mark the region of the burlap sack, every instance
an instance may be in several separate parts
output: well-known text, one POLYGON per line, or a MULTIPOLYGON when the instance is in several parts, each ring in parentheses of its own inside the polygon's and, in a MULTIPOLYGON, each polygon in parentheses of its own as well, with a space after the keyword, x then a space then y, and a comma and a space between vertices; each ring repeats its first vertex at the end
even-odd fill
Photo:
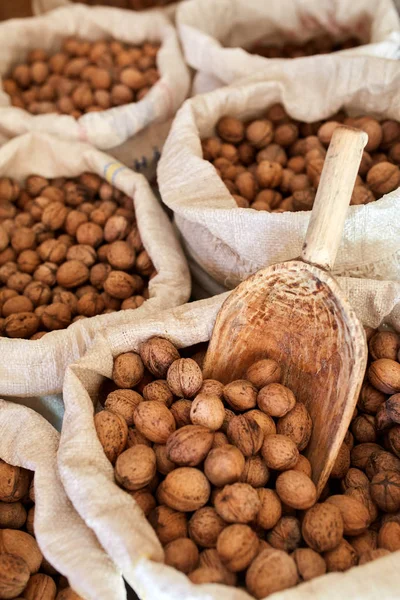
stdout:
MULTIPOLYGON (((69 0, 32 0, 32 8, 33 14, 38 15, 42 14, 60 7, 69 6, 74 3, 69 0)), ((157 7, 152 10, 160 10, 166 16, 174 22, 177 8, 178 6, 178 2, 174 2, 163 7, 157 7)), ((97 4, 101 5, 107 5, 107 0, 105 2, 104 1, 97 4)), ((112 4, 110 0, 110 5, 112 4)))
MULTIPOLYGON (((128 327, 119 327, 100 333, 89 352, 66 370, 63 392, 65 407, 65 413, 58 457, 59 472, 68 496, 83 519, 93 529, 101 543, 115 563, 120 567, 125 578, 141 597, 162 600, 181 600, 244 599, 250 597, 240 591, 220 586, 193 586, 185 576, 161 564, 163 552, 153 530, 131 497, 114 483, 113 468, 105 456, 95 431, 93 414, 99 398, 100 385, 104 378, 112 376, 113 358, 120 353, 138 349, 140 343, 154 335, 165 336, 180 348, 209 340, 217 313, 227 294, 210 299, 185 305, 136 322, 128 327)), ((400 580, 399 572, 392 572, 396 560, 393 556, 379 563, 379 568, 374 564, 352 571, 344 576, 331 575, 286 593, 281 597, 290 600, 301 599, 338 598, 352 600, 376 600, 376 590, 380 588, 381 598, 395 598, 400 580)), ((338 281, 364 323, 373 327, 385 322, 400 331, 400 283, 343 278, 338 281)))
POLYGON ((13 20, 0 24, 0 38, 3 42, 0 60, 0 76, 6 75, 13 66, 24 59, 31 48, 40 47, 54 53, 59 49, 63 38, 74 35, 93 41, 111 37, 126 43, 140 44, 145 41, 160 42, 161 48, 158 55, 157 62, 161 77, 143 100, 100 112, 87 113, 77 120, 70 116, 53 114, 33 115, 24 110, 11 106, 9 96, 0 88, 0 142, 31 130, 50 133, 69 140, 85 141, 102 150, 109 150, 112 155, 135 169, 141 162, 146 167, 155 166, 168 130, 165 124, 170 120, 187 95, 189 87, 189 73, 183 59, 176 33, 168 18, 160 12, 138 12, 101 7, 91 7, 75 4, 51 12, 42 16, 13 20), (146 138, 135 139, 136 133, 146 129, 146 138))
MULTIPOLYGON (((192 89, 194 94, 209 91, 260 70, 290 62, 284 59, 269 59, 251 54, 245 49, 250 49, 255 43, 276 44, 288 43, 292 45, 300 44, 318 36, 328 34, 339 40, 354 35, 362 41, 362 46, 342 51, 343 55, 365 55, 398 58, 400 51, 400 21, 392 0, 353 0, 309 0, 305 3, 298 0, 287 0, 269 3, 251 0, 189 0, 178 8, 176 20, 187 63, 198 72, 192 89)), ((303 69, 314 57, 296 58, 295 69, 303 69)))
POLYGON ((107 155, 85 144, 62 141, 46 134, 35 133, 21 136, 11 141, 0 149, 0 176, 6 175, 22 182, 28 174, 35 173, 51 178, 59 176, 74 177, 86 171, 96 173, 133 198, 137 222, 144 246, 152 259, 158 274, 149 284, 150 298, 139 309, 122 311, 78 321, 65 330, 53 331, 37 341, 0 338, 0 394, 10 396, 29 396, 50 394, 61 391, 64 372, 67 365, 75 360, 85 352, 97 332, 118 325, 125 325, 148 314, 186 302, 190 293, 190 278, 186 262, 169 220, 153 194, 145 178, 125 167, 107 155))
MULTIPOLYGON (((220 285, 230 289, 262 267, 299 256, 311 212, 289 212, 278 214, 238 207, 211 163, 203 160, 200 140, 214 133, 216 123, 222 115, 231 115, 243 119, 251 119, 264 114, 267 107, 277 102, 282 102, 290 115, 299 120, 310 122, 327 118, 342 107, 352 114, 374 114, 379 118, 392 118, 400 120, 400 107, 398 91, 400 80, 400 62, 376 58, 327 56, 315 58, 315 65, 303 63, 303 68, 291 73, 284 69, 276 68, 273 73, 261 72, 242 82, 187 101, 178 112, 165 145, 158 169, 158 180, 162 198, 166 205, 174 211, 174 220, 182 236, 184 245, 190 260, 197 264, 220 285)), ((343 238, 335 264, 335 275, 395 280, 400 278, 400 191, 398 190, 369 205, 349 207, 343 238)))
POLYGON ((42 416, 26 407, 0 400, 0 458, 13 465, 23 467, 35 472, 35 533, 37 541, 45 557, 59 572, 67 577, 75 591, 87 600, 122 600, 126 598, 125 587, 120 573, 105 553, 91 529, 86 526, 66 496, 57 469, 57 453, 60 436, 42 416))

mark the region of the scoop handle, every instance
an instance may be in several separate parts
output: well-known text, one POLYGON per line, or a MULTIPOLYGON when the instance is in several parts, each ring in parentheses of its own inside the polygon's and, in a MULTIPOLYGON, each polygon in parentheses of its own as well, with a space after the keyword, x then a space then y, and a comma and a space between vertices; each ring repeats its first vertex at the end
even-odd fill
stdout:
POLYGON ((365 145, 367 144, 368 136, 365 132, 348 127, 340 126, 334 130, 325 160, 314 204, 301 255, 302 260, 328 270, 333 267, 342 237, 345 219, 365 145))

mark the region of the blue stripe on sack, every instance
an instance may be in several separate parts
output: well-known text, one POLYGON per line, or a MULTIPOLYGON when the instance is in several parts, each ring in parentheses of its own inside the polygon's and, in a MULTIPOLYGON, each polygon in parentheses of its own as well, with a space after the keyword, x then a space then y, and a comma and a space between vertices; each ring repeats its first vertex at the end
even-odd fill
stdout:
POLYGON ((135 171, 140 171, 145 169, 152 163, 157 163, 160 158, 161 154, 161 153, 158 147, 154 147, 153 150, 153 154, 151 158, 149 159, 145 156, 143 156, 139 159, 134 160, 133 167, 135 171))
POLYGON ((115 179, 120 172, 128 168, 121 163, 116 161, 112 161, 104 166, 103 171, 104 177, 110 184, 115 185, 115 179))

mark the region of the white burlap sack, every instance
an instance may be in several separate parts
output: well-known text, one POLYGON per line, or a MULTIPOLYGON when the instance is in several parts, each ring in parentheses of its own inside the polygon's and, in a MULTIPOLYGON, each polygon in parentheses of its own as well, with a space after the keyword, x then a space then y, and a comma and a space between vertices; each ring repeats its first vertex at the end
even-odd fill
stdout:
MULTIPOLYGON (((162 560, 163 552, 153 530, 131 497, 114 483, 113 468, 104 454, 95 430, 93 415, 99 396, 100 385, 104 378, 112 376, 113 358, 120 353, 138 349, 140 343, 154 335, 165 336, 179 347, 186 347, 209 340, 217 313, 227 293, 214 298, 186 305, 137 321, 128 327, 119 327, 101 332, 86 355, 67 369, 63 389, 65 413, 58 456, 59 472, 68 495, 80 515, 93 530, 112 559, 120 568, 126 580, 143 599, 178 600, 244 600, 250 596, 232 588, 212 585, 195 586, 183 575, 157 561, 162 560)), ((392 556, 384 560, 353 571, 345 575, 329 575, 276 597, 283 600, 318 600, 323 597, 338 600, 376 600, 378 588, 383 599, 395 599, 400 583, 400 573, 393 568, 399 557, 392 556)), ((400 331, 400 283, 340 278, 339 282, 363 323, 375 327, 385 322, 400 331)))
POLYGON ((0 400, 0 458, 10 464, 28 469, 35 473, 35 520, 34 524, 36 539, 46 559, 62 574, 68 578, 73 589, 87 600, 122 600, 126 598, 125 587, 120 573, 103 550, 91 529, 87 527, 73 507, 66 495, 57 470, 57 452, 60 436, 42 416, 26 407, 0 400))
MULTIPOLYGON (((32 8, 33 14, 38 15, 42 14, 60 7, 69 6, 74 3, 69 0, 32 0, 32 8)), ((163 7, 157 7, 151 10, 159 10, 165 15, 173 21, 175 20, 176 11, 178 6, 178 2, 174 2, 163 7)), ((99 2, 99 5, 104 4, 99 2)))
POLYGON ((23 19, 16 19, 0 24, 0 38, 2 42, 0 61, 0 76, 6 76, 11 68, 25 59, 27 51, 38 46, 52 52, 58 51, 64 38, 73 34, 92 41, 111 37, 130 44, 140 44, 146 41, 160 42, 161 46, 157 59, 157 63, 161 78, 141 101, 99 112, 88 113, 77 119, 67 115, 48 114, 44 115, 33 115, 24 110, 11 106, 9 96, 0 88, 0 140, 5 140, 28 131, 37 131, 51 133, 66 139, 88 142, 100 149, 107 150, 120 161, 129 159, 128 166, 133 167, 137 160, 153 167, 159 155, 167 133, 165 124, 175 113, 187 95, 189 87, 189 73, 183 59, 175 29, 161 12, 138 12, 101 7, 90 7, 78 4, 60 8, 46 15, 23 19), (145 129, 150 139, 135 141, 136 134, 145 129))
POLYGON ((37 341, 0 338, 0 394, 10 396, 28 396, 49 394, 61 391, 65 367, 85 352, 97 332, 118 325, 126 325, 145 315, 186 302, 190 294, 190 278, 186 262, 169 220, 152 192, 146 179, 105 154, 86 144, 62 141, 46 134, 35 133, 21 136, 11 141, 0 149, 0 176, 6 175, 22 182, 28 174, 36 173, 49 178, 59 176, 74 177, 86 171, 96 173, 133 198, 138 228, 145 248, 148 252, 158 273, 149 283, 150 298, 140 308, 103 315, 76 322, 65 330, 53 331, 37 341))
MULTIPOLYGON (((194 94, 209 91, 260 70, 293 61, 290 59, 268 59, 245 51, 258 43, 269 45, 300 44, 318 36, 329 34, 339 41, 353 35, 362 41, 362 46, 339 52, 344 55, 365 55, 398 58, 400 53, 400 21, 392 0, 355 0, 351 2, 345 0, 282 0, 273 3, 254 0, 189 0, 177 9, 176 21, 187 63, 198 72, 192 89, 194 94)), ((303 69, 314 57, 296 58, 295 68, 303 69)))
MULTIPOLYGON (((250 119, 264 114, 267 107, 281 101, 290 115, 299 120, 310 122, 327 118, 342 107, 354 114, 373 114, 380 118, 400 119, 400 62, 375 58, 326 56, 315 58, 315 63, 303 63, 303 68, 289 73, 287 69, 275 68, 274 73, 261 72, 239 84, 216 90, 208 94, 189 99, 178 112, 165 145, 158 169, 158 180, 162 199, 174 212, 175 223, 180 231, 188 256, 219 284, 230 289, 262 267, 299 256, 310 216, 310 212, 270 213, 247 208, 239 208, 211 163, 202 158, 201 139, 214 134, 216 122, 224 115, 236 116, 241 119, 250 119)), ((395 280, 400 278, 400 189, 369 205, 349 207, 343 238, 335 264, 335 275, 395 280)))

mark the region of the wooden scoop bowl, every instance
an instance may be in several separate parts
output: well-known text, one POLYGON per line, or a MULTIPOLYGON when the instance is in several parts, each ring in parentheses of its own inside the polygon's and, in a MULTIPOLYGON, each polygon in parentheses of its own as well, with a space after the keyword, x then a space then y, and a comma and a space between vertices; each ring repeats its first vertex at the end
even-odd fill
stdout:
POLYGON ((313 480, 320 494, 328 478, 350 423, 357 401, 367 362, 367 345, 363 327, 334 279, 327 271, 333 266, 342 235, 347 210, 364 148, 369 137, 364 132, 340 126, 335 130, 326 157, 310 221, 300 259, 278 264, 259 271, 242 283, 232 292, 219 311, 204 363, 204 376, 226 383, 245 377, 246 370, 254 362, 263 358, 273 358, 281 364, 284 373, 282 382, 294 392, 297 400, 305 404, 313 421, 313 431, 306 454, 311 463, 313 480))

